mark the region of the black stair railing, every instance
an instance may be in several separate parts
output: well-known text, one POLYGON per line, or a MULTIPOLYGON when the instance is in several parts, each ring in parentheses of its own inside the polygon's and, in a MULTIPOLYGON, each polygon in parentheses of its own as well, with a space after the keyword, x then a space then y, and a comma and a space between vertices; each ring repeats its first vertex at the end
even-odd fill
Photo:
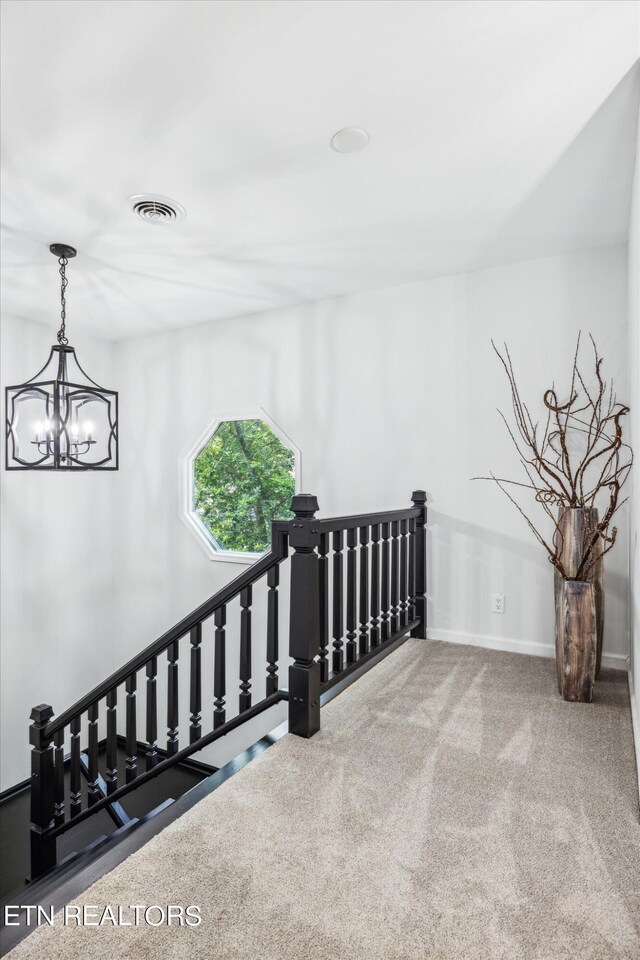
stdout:
POLYGON ((292 501, 293 520, 272 522, 272 547, 259 560, 57 718, 48 703, 34 707, 31 713, 31 874, 32 880, 56 866, 56 838, 105 807, 116 824, 128 819, 119 801, 130 792, 284 699, 289 702, 289 731, 308 738, 320 729, 320 696, 353 675, 369 661, 386 655, 402 637, 426 637, 426 495, 417 490, 408 509, 327 519, 317 518, 317 497, 300 493, 292 501), (267 590, 265 695, 255 703, 252 646, 253 587, 264 579, 267 590), (278 592, 281 567, 292 547, 290 566, 289 689, 280 689, 278 675, 280 625, 278 592), (237 598, 240 604, 240 636, 232 651, 238 654, 238 712, 227 717, 227 606, 237 598), (179 722, 179 670, 189 670, 189 721, 187 743, 182 746, 179 722), (166 664, 166 750, 158 747, 159 711, 156 679, 166 664), (203 624, 213 620, 213 678, 203 678, 203 624), (118 770, 118 709, 124 712, 125 770, 118 770), (137 692, 144 689, 146 704, 144 742, 138 740, 137 692), (180 639, 190 642, 184 668, 180 658, 180 639), (100 745, 106 749, 104 778, 99 772, 100 745), (106 722, 106 738, 100 739, 101 704, 106 722), (63 772, 69 764, 68 790, 63 772), (211 691, 211 711, 204 710, 211 691), (88 786, 83 796, 83 777, 88 786))
POLYGON ((426 493, 415 490, 411 507, 407 509, 326 519, 316 518, 317 500, 312 496, 297 497, 298 509, 290 525, 291 579, 290 655, 294 660, 289 669, 289 731, 310 738, 320 727, 320 696, 363 667, 364 663, 382 656, 403 636, 426 638, 426 493), (333 653, 329 670, 329 629, 333 638, 333 653), (380 564, 380 536, 382 540, 382 560, 380 564), (345 565, 344 544, 347 548, 345 565))

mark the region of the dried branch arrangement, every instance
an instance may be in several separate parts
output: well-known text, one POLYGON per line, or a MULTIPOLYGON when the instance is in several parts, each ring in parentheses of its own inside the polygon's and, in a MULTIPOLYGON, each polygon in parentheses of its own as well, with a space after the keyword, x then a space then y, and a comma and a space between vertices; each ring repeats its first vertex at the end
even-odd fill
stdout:
POLYGON ((623 440, 623 420, 630 408, 617 400, 612 383, 604 379, 602 373, 602 360, 592 336, 590 340, 593 352, 594 374, 588 378, 580 369, 580 336, 578 336, 567 399, 560 400, 554 384, 543 393, 544 422, 534 421, 527 405, 521 398, 508 348, 505 343, 501 352, 492 341, 492 345, 506 373, 511 389, 513 425, 499 412, 517 452, 525 475, 521 482, 493 475, 473 479, 493 480, 523 516, 535 536, 546 551, 550 561, 564 579, 588 580, 594 564, 614 546, 618 529, 611 525, 615 514, 627 499, 620 500, 620 491, 629 475, 633 459, 631 448, 623 440), (563 538, 557 515, 564 508, 595 508, 599 509, 601 519, 587 527, 576 575, 569 578, 562 562, 563 538), (531 491, 553 525, 553 537, 544 537, 516 498, 524 490, 531 491))

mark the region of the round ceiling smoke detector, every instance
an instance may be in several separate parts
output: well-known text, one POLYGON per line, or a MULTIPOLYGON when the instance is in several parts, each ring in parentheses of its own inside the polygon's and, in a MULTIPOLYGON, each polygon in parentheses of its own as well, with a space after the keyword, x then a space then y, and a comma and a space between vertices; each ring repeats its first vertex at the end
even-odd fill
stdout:
POLYGON ((369 144, 369 136, 367 132, 361 128, 349 127, 341 130, 334 134, 330 142, 331 147, 337 152, 342 153, 354 153, 362 150, 369 144))
POLYGON ((129 198, 134 214, 147 223, 158 224, 168 224, 182 218, 186 215, 183 207, 176 202, 164 196, 147 194, 149 195, 136 195, 129 198))

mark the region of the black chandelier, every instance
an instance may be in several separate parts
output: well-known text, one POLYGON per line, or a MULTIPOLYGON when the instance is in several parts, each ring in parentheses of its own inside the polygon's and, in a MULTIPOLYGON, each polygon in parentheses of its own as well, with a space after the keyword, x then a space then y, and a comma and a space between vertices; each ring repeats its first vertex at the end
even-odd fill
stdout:
POLYGON ((102 388, 85 373, 66 337, 66 268, 68 260, 76 256, 77 250, 65 244, 51 244, 50 251, 58 258, 61 281, 61 325, 46 364, 34 377, 20 385, 7 387, 5 391, 7 428, 6 439, 6 469, 75 470, 118 470, 117 403, 117 392, 102 388))

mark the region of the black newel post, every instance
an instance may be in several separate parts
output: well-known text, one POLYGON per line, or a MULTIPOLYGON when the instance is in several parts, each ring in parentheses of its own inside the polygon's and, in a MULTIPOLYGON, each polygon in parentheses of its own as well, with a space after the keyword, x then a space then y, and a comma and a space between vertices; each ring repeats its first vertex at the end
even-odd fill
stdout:
POLYGON ((292 498, 291 509, 295 515, 289 526, 289 542, 294 551, 291 560, 290 629, 290 655, 294 661, 289 670, 289 728, 290 732, 306 738, 313 736, 320 728, 320 666, 316 659, 320 650, 320 614, 318 557, 316 549, 320 541, 319 528, 314 516, 319 507, 315 495, 299 494, 292 498))
POLYGON ((412 500, 414 506, 421 509, 421 515, 416 521, 416 530, 413 539, 415 553, 414 564, 413 608, 420 623, 411 630, 411 637, 426 639, 427 616, 426 597, 426 524, 427 518, 426 495, 424 490, 413 491, 412 500))
POLYGON ((54 748, 52 735, 46 736, 46 728, 55 713, 50 705, 42 704, 32 709, 30 717, 32 721, 29 731, 29 740, 32 746, 31 761, 31 880, 35 879, 56 865, 56 838, 46 837, 46 831, 54 827, 55 804, 54 793, 54 748))

